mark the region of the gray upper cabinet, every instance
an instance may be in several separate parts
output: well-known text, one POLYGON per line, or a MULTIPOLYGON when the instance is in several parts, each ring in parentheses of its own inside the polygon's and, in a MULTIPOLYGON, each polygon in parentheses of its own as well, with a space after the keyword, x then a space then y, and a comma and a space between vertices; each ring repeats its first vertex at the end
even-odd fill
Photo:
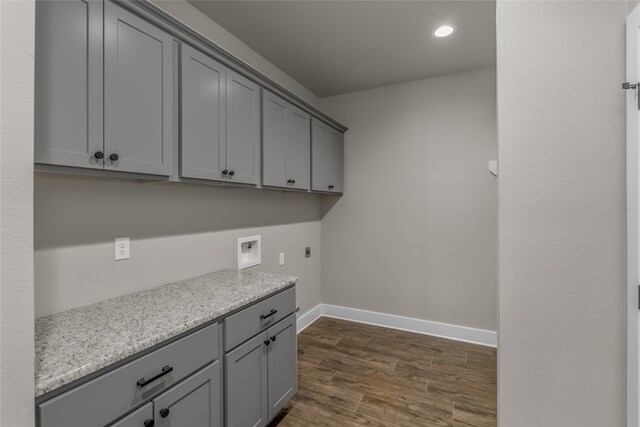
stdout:
POLYGON ((268 186, 302 189, 309 189, 310 173, 310 115, 279 97, 267 91, 263 91, 263 185, 268 186))
POLYGON ((105 98, 104 127, 105 169, 120 171, 169 176, 173 171, 173 38, 166 32, 110 1, 105 1, 104 6, 104 90, 105 98))
POLYGON ((267 395, 268 391, 267 378, 267 354, 269 341, 266 331, 251 339, 225 356, 226 382, 226 425, 234 427, 257 427, 266 425, 268 418, 268 406, 267 395))
POLYGON ((328 192, 342 192, 342 134, 326 123, 343 130, 341 125, 226 54, 188 33, 169 17, 159 16, 142 2, 107 0, 41 0, 36 3, 35 134, 35 161, 40 170, 68 172, 64 167, 70 167, 82 174, 127 177, 140 173, 144 179, 196 180, 328 192), (323 120, 311 119, 310 112, 323 120))
POLYGON ((268 387, 269 419, 273 419, 274 417, 284 406, 297 391, 297 377, 296 370, 297 364, 296 360, 297 356, 295 313, 269 329, 268 334, 270 342, 268 360, 268 387))
POLYGON ((102 2, 77 0, 57 1, 36 1, 36 12, 35 121, 35 163, 102 169, 103 163, 95 158, 94 153, 103 151, 103 99, 102 2))
POLYGON ((309 114, 296 107, 292 106, 289 111, 289 139, 288 166, 289 176, 292 180, 291 187, 299 189, 310 189, 310 170, 311 166, 310 157, 311 145, 310 136, 310 127, 311 119, 309 114))
POLYGON ((263 153, 263 185, 281 187, 287 187, 288 174, 287 169, 287 163, 288 147, 289 143, 287 122, 288 110, 288 103, 282 99, 266 91, 263 91, 263 121, 262 125, 263 153))
POLYGON ((260 173, 260 90, 259 86, 231 70, 227 70, 226 89, 226 102, 227 136, 226 140, 228 181, 247 184, 258 184, 260 173))
POLYGON ((183 44, 181 54, 182 74, 181 81, 182 85, 181 100, 182 109, 181 144, 181 176, 189 178, 213 180, 223 180, 225 176, 221 173, 226 167, 226 146, 225 137, 226 114, 225 93, 226 89, 225 80, 226 69, 223 65, 189 46, 183 44))
POLYGON ((260 89, 258 85, 230 70, 208 56, 187 45, 182 46, 182 98, 181 176, 187 178, 221 181, 246 184, 258 184, 260 173, 260 89))
POLYGON ((343 189, 343 134, 329 125, 314 118, 312 122, 312 190, 317 191, 342 193, 343 189))
POLYGON ((216 362, 203 369, 186 380, 157 398, 153 400, 155 426, 166 427, 218 427, 222 426, 221 400, 220 362, 216 362))

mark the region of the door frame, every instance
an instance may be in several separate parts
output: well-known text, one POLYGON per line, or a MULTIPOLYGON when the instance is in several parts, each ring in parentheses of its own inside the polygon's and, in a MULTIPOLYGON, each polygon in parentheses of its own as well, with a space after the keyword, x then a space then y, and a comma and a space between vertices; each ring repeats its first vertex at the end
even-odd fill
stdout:
MULTIPOLYGON (((636 97, 640 92, 639 90, 626 90, 627 156, 626 164, 627 168, 627 276, 626 339, 626 419, 627 427, 637 427, 639 423, 639 381, 640 375, 638 359, 639 355, 638 342, 639 317, 638 304, 638 293, 640 260, 639 207, 639 152, 638 141, 640 124, 639 120, 638 101, 636 97)), ((639 59, 640 19, 640 4, 626 18, 626 80, 635 83, 640 81, 639 59)))

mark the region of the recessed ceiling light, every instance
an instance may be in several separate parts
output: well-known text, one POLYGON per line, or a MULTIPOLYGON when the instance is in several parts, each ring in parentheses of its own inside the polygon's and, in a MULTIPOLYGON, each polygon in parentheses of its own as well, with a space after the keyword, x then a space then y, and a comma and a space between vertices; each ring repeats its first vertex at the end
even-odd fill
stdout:
POLYGON ((456 28, 451 25, 442 25, 435 30, 433 34, 435 38, 441 38, 446 37, 454 33, 456 28))

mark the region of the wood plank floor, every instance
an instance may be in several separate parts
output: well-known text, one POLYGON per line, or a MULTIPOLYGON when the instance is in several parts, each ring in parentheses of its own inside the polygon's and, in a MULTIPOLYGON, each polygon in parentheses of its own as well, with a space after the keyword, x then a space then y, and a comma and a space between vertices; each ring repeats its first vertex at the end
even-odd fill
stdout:
POLYGON ((413 333, 322 317, 298 335, 298 393, 269 427, 304 426, 344 426, 365 425, 390 426, 496 426, 496 349, 413 333))

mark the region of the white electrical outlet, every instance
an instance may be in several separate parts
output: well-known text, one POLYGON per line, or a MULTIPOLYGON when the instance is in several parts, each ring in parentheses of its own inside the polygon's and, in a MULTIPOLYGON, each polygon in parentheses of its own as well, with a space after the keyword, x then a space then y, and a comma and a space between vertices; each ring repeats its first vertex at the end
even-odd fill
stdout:
POLYGON ((283 252, 282 251, 279 255, 279 264, 280 266, 284 265, 285 261, 284 259, 285 253, 283 252))
POLYGON ((130 241, 129 237, 122 237, 120 238, 115 238, 115 260, 124 260, 130 258, 130 241))

